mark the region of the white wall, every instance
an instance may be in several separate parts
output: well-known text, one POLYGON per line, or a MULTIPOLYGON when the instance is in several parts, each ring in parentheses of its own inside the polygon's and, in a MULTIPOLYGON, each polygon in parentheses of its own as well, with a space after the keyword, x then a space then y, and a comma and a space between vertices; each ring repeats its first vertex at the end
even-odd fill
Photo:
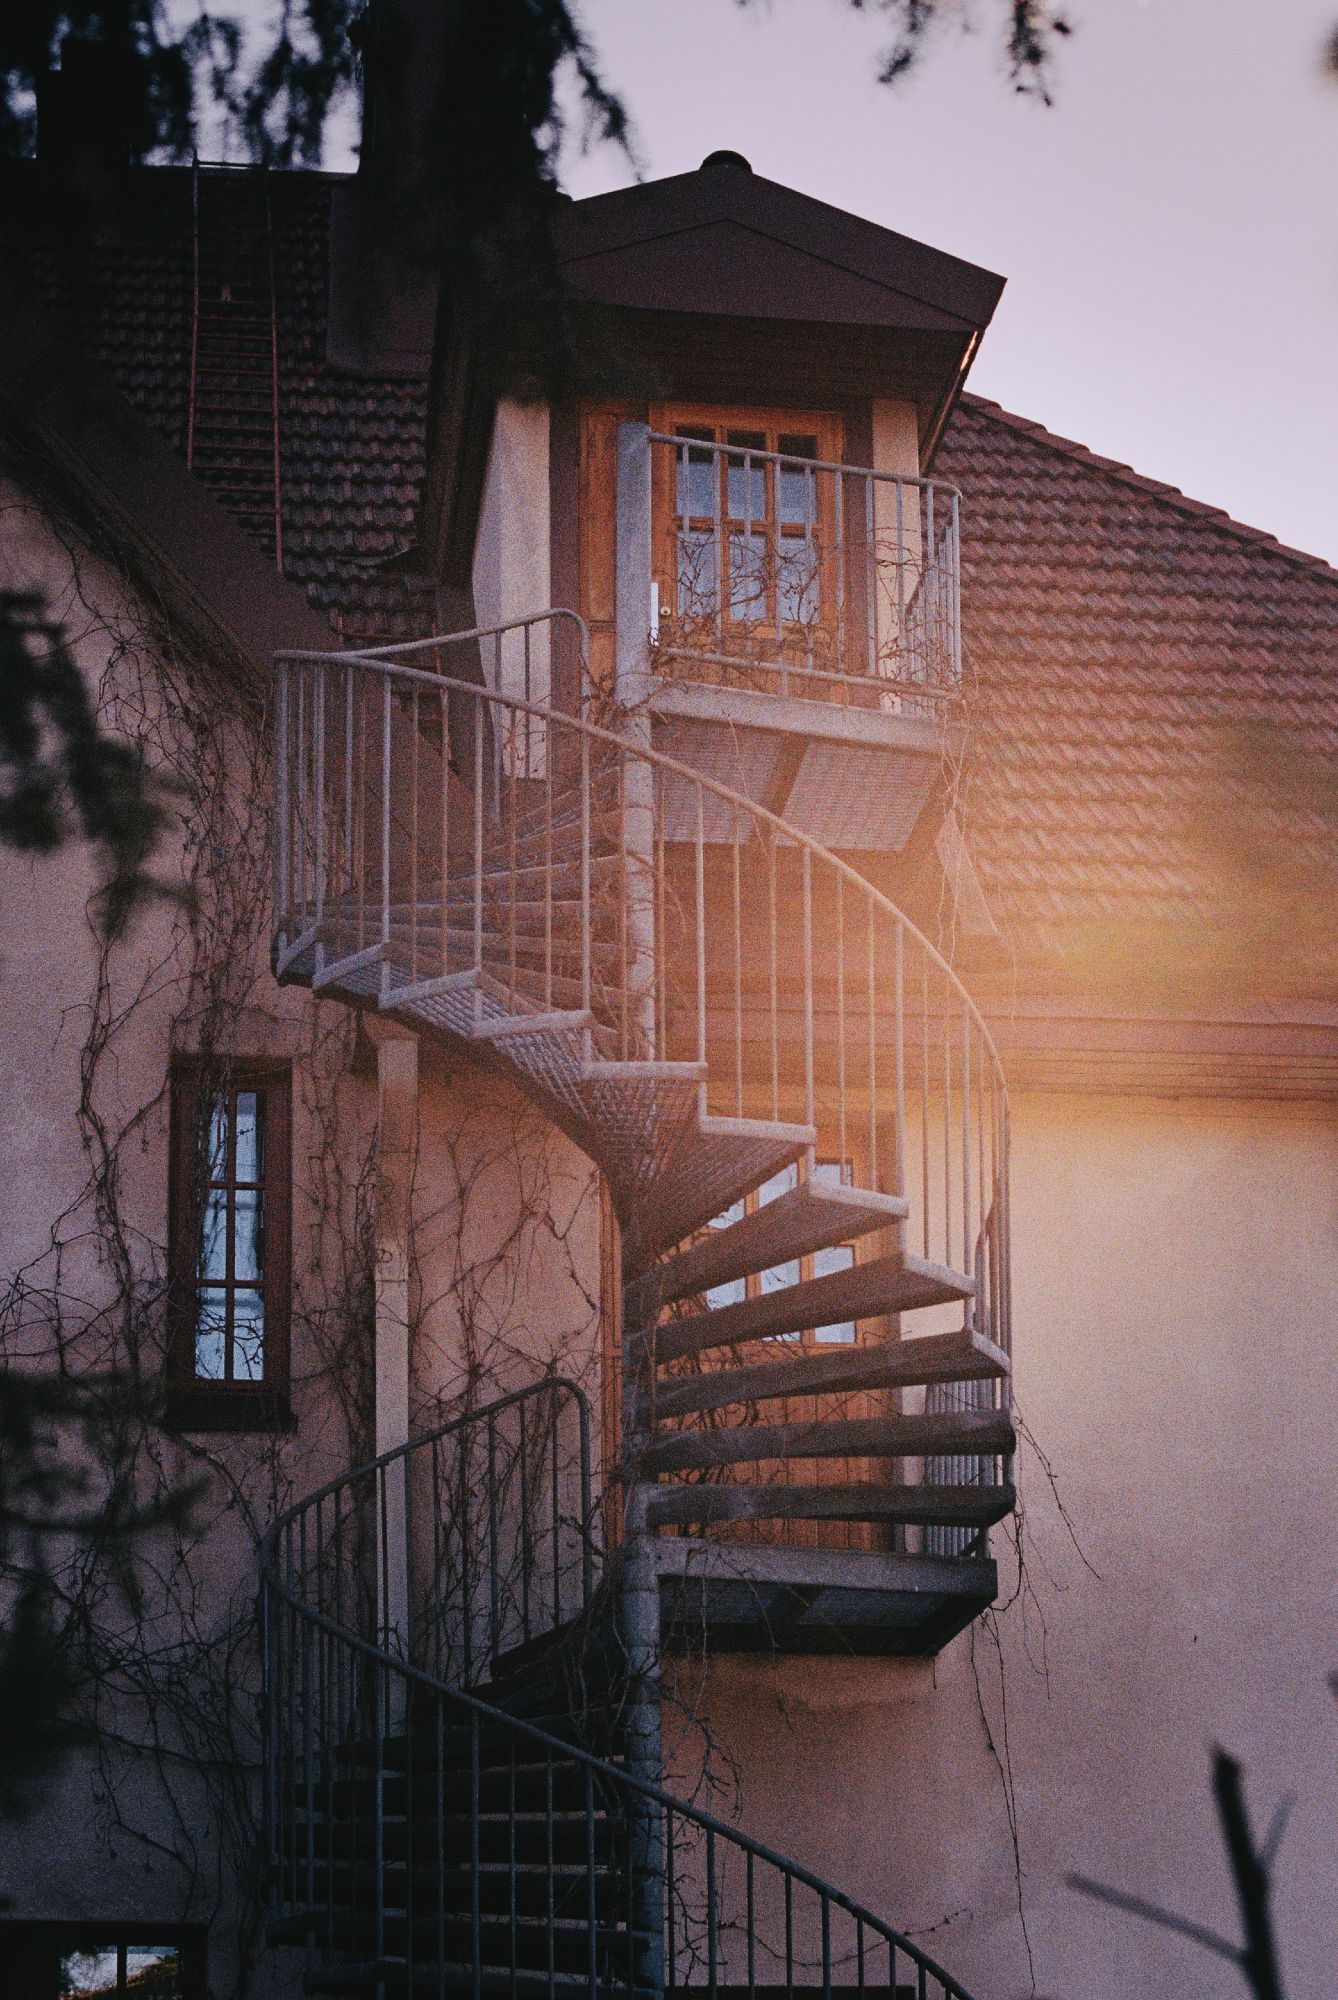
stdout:
MULTIPOLYGON (((549 408, 545 403, 503 399, 497 405, 475 547, 472 584, 479 626, 494 626, 547 609, 552 601, 550 566, 549 408)), ((502 644, 499 657, 485 644, 483 664, 489 683, 501 692, 542 703, 549 698, 550 651, 546 629, 533 635, 527 688, 524 640, 516 633, 502 644)))

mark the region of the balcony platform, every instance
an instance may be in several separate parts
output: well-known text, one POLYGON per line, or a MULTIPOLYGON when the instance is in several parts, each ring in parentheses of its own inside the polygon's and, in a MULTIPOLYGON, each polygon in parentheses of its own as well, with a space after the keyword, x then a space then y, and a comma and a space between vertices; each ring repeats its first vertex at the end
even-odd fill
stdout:
POLYGON ((932 1657, 997 1598, 997 1565, 989 1558, 952 1557, 662 1536, 656 1541, 664 1644, 675 1651, 706 1647, 715 1652, 908 1657, 932 1657))
MULTIPOLYGON (((691 663, 684 661, 675 677, 656 676, 650 698, 655 746, 706 777, 740 791, 823 844, 839 850, 900 851, 909 840, 941 768, 951 722, 945 720, 942 705, 907 697, 899 710, 691 681, 691 663)), ((727 839, 729 830, 707 827, 706 838, 727 839)))

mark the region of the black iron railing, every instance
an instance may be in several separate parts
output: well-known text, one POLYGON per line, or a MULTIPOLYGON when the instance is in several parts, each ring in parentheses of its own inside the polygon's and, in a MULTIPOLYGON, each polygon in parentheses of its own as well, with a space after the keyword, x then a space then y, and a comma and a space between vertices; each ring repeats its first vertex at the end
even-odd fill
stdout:
POLYGON ((623 1737, 624 1690, 614 1646, 601 1683, 580 1703, 559 1668, 563 1633, 598 1624, 601 1584, 585 1399, 575 1384, 551 1378, 480 1408, 319 1490, 275 1522, 262 1547, 266 1811, 272 1936, 305 1946, 307 1990, 655 1996, 666 1991, 914 1994, 921 2000, 968 2000, 963 1988, 915 1945, 833 1886, 703 1810, 675 1799, 634 1767, 623 1737), (515 1714, 471 1685, 505 1669, 508 1656, 530 1660, 529 1676, 510 1679, 529 1712, 515 1714))

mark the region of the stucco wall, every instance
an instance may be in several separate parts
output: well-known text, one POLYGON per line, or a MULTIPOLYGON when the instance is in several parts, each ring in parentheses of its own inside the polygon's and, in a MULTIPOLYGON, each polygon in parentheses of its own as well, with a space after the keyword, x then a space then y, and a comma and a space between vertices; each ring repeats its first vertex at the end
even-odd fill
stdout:
MULTIPOLYGON (((94 1613, 116 1661, 102 1688, 114 1688, 98 1755, 79 1756, 24 1821, 0 1827, 0 1888, 8 1916, 216 1921, 210 1983, 220 1996, 234 1990, 240 1922, 230 1871, 239 1862, 255 1885, 255 1849, 242 1821, 220 1819, 217 1792, 189 1763, 199 1753, 215 1777, 228 1759, 239 1800, 258 1810, 252 1626, 257 1587, 256 1536, 274 1511, 345 1464, 355 1382, 333 1349, 349 1332, 349 1280, 357 1277, 356 1185, 370 1140, 374 1096, 349 1068, 353 1040, 342 1010, 278 988, 269 973, 268 772, 260 717, 239 698, 229 661, 185 656, 123 577, 12 486, 0 488, 0 583, 35 592, 64 633, 104 718, 134 736, 170 783, 170 823, 150 861, 162 889, 104 956, 90 904, 102 880, 100 858, 76 836, 52 856, 0 855, 0 1366, 51 1367, 59 1349, 70 1373, 135 1370, 150 1385, 163 1368, 169 1185, 169 1069, 173 1055, 209 1047, 223 1058, 286 1058, 293 1064, 293 1434, 135 1431, 140 1499, 199 1480, 203 1487, 190 1525, 137 1538, 138 1605, 107 1589, 94 1613), (143 1700, 162 1675, 177 1680, 177 1706, 157 1711, 143 1700)), ((261 1954, 259 1991, 286 1979, 282 1962, 261 1954)))
POLYGON ((420 1091, 414 1222, 417 1341, 413 1362, 416 1426, 479 1380, 505 1391, 556 1363, 579 1377, 590 1378, 598 1335, 599 1233, 598 1181, 591 1163, 514 1086, 459 1057, 425 1065, 420 1091))
MULTIPOLYGON (((1236 1920, 1208 1791, 1209 1746, 1217 1740, 1242 1757, 1259 1830, 1286 1792, 1297 1800, 1277 1871, 1277 1916, 1290 1992, 1327 1993, 1337 1955, 1338 1719, 1325 1679, 1338 1663, 1338 1499, 1331 1473, 1338 1422, 1338 1118, 1333 1107, 1032 1096, 1015 1105, 1014 1202, 1018 1401, 1023 1424, 1024 1576, 1006 1561, 1007 1592, 997 1618, 954 1641, 936 1662, 715 1661, 704 1694, 686 1697, 739 1766, 743 1825, 831 1877, 927 1943, 980 2000, 1161 2000, 1176 1991, 1225 2000, 1241 1991, 1237 1972, 1197 1948, 1084 1901, 1063 1886, 1065 1870, 1086 1871, 1233 1934, 1236 1920), (1011 1795, 1035 1985, 1019 1918, 1009 1799, 1011 1795)), ((703 1738, 691 1729, 677 1752, 684 1775, 698 1771, 703 1738)))
MULTIPOLYGON (((550 539, 550 413, 547 403, 502 399, 497 406, 476 536, 472 578, 476 614, 480 627, 494 626, 544 610, 552 603, 550 539)), ((497 650, 485 644, 482 665, 489 684, 502 693, 542 703, 547 700, 551 662, 547 629, 532 634, 528 659, 521 634, 508 635, 497 650)))
MULTIPOLYGON (((189 1651, 232 1628, 239 1637, 227 1660, 242 1715, 241 1782, 258 1808, 254 1699, 256 1660, 248 1635, 257 1585, 255 1536, 273 1512, 348 1464, 351 1434, 369 1436, 368 1214, 374 1186, 375 1058, 345 1007, 276 985, 269 971, 268 769, 260 724, 232 699, 224 663, 184 659, 122 578, 13 488, 0 491, 5 587, 36 590, 66 631, 94 697, 145 740, 154 762, 189 779, 152 861, 157 878, 174 890, 194 874, 199 904, 153 901, 104 959, 90 916, 99 858, 79 839, 38 860, 0 849, 0 1360, 50 1366, 58 1328, 72 1369, 128 1360, 122 1317, 132 1321, 142 1370, 152 1378, 162 1365, 169 1186, 169 1064, 206 1041, 226 1055, 289 1058, 293 1075, 293 1434, 149 1436, 168 1480, 202 1476, 205 1496, 180 1547, 169 1533, 143 1543, 150 1639, 189 1651), (189 786, 218 782, 206 824, 189 786)), ((569 1368, 589 1366, 598 1329, 599 1207, 590 1165, 517 1094, 466 1063, 449 1070, 438 1058, 424 1063, 416 1173, 415 1392, 420 1421, 461 1392, 469 1363, 506 1383, 561 1355, 569 1368)), ((12 1917, 215 1919, 210 1985, 220 1996, 233 1989, 238 1918, 228 1875, 238 1865, 256 1885, 257 1850, 220 1822, 216 1797, 175 1751, 219 1752, 203 1722, 188 1738, 167 1723, 168 1759, 105 1743, 101 1759, 79 1758, 20 1826, 0 1828, 0 1888, 12 1917)), ((257 1990, 291 1984, 296 1956, 260 1951, 257 1990)), ((130 1698, 120 1704, 118 1733, 133 1745, 151 1734, 147 1713, 130 1698)))

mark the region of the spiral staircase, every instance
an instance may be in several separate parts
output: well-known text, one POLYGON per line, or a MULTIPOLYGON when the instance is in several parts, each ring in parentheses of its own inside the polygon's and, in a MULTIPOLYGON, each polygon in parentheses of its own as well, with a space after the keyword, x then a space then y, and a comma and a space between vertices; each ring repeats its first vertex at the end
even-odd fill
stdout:
POLYGON ((380 651, 281 659, 278 700, 277 974, 430 1035, 515 1082, 601 1169, 620 1227, 623 1275, 620 1435, 603 1441, 604 1493, 592 1499, 588 1424, 579 1390, 549 1381, 470 1416, 313 1496, 278 1525, 267 1546, 268 1808, 274 1938, 306 1944, 309 1991, 775 1991, 838 1984, 939 1996, 962 1990, 921 1952, 835 1890, 659 1789, 658 1661, 689 1627, 714 1644, 932 1653, 995 1595, 987 1530, 1010 1511, 1007 1099, 989 1032, 947 963, 897 909, 850 866, 750 800, 652 749, 639 716, 583 698, 568 712, 535 694, 531 664, 584 637, 572 613, 548 613, 504 627, 380 651), (386 1572, 394 1518, 407 1523, 414 1610, 395 1611, 386 1572))

